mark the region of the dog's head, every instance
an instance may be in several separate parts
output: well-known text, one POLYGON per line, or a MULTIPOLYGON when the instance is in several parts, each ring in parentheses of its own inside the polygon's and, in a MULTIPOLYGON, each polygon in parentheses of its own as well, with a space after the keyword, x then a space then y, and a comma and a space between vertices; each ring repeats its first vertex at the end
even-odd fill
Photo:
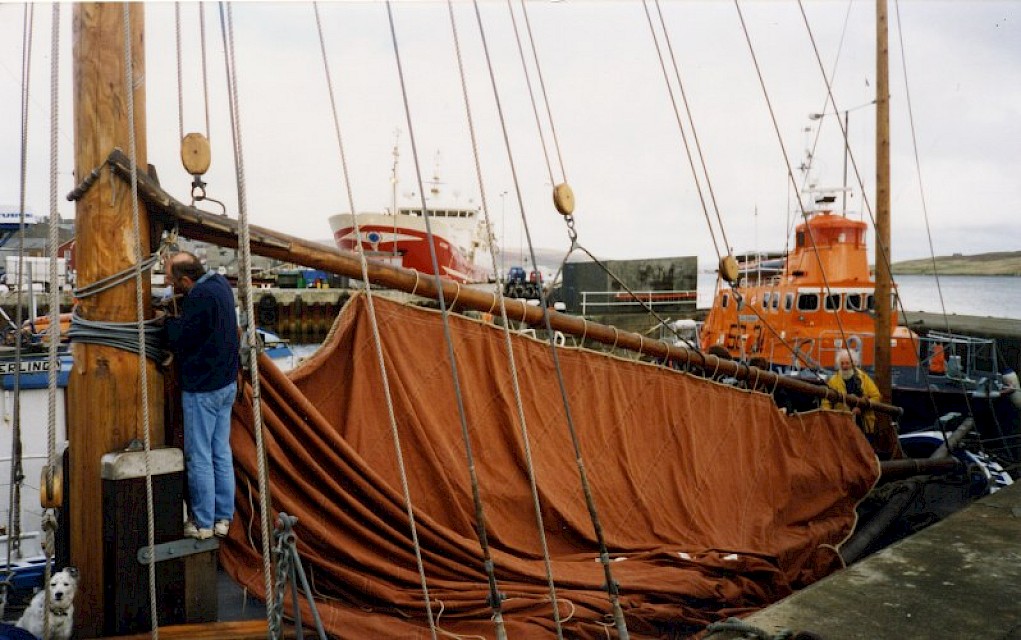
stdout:
POLYGON ((68 609, 72 604, 78 582, 78 570, 73 567, 69 567, 52 575, 50 581, 49 585, 51 596, 51 608, 58 609, 68 609))

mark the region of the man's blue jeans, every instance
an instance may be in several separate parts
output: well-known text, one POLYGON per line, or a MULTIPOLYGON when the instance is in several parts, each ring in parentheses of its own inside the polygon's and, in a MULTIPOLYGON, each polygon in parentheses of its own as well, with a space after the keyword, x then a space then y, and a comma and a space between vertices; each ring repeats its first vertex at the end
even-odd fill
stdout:
POLYGON ((233 520, 235 483, 232 454, 229 441, 231 412, 237 389, 237 382, 232 382, 221 389, 209 392, 182 392, 182 400, 184 431, 184 445, 192 516, 197 528, 211 528, 216 520, 233 520))

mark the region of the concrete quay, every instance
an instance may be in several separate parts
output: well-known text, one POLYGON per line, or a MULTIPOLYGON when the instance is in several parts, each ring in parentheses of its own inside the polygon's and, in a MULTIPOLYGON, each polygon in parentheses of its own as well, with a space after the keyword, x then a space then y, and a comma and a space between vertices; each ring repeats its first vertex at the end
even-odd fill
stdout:
MULTIPOLYGON (((942 521, 796 593, 746 619, 748 623, 773 634, 783 629, 812 632, 825 640, 1021 640, 1021 483, 982 499, 942 521)), ((715 640, 727 637, 723 633, 711 637, 715 640)))

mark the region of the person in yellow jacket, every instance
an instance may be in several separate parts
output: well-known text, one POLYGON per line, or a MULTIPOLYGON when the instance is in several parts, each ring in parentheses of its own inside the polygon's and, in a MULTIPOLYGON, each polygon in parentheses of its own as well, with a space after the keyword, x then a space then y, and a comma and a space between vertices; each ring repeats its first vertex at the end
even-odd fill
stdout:
MULTIPOLYGON (((874 381, 863 371, 857 367, 857 359, 855 354, 847 350, 843 350, 838 354, 837 359, 838 372, 832 375, 826 383, 829 387, 841 393, 862 397, 874 402, 880 401, 881 395, 874 381)), ((870 437, 875 434, 875 413, 871 410, 863 410, 859 407, 850 408, 845 404, 841 402, 834 403, 825 398, 822 403, 823 409, 850 410, 854 416, 856 422, 866 435, 870 437)))

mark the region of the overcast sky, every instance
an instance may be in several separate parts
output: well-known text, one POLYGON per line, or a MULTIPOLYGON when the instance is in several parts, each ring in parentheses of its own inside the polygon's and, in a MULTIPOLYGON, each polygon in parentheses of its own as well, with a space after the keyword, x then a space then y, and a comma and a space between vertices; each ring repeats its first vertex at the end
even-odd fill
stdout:
MULTIPOLYGON (((875 85, 874 2, 805 2, 809 31, 796 2, 741 2, 740 7, 765 85, 764 96, 734 2, 674 1, 647 4, 667 57, 656 9, 661 10, 709 176, 697 190, 641 1, 528 2, 527 9, 552 117, 540 114, 555 182, 562 180, 548 122, 556 131, 566 175, 576 194, 578 242, 599 256, 614 259, 698 254, 705 269, 717 260, 702 201, 706 202, 718 245, 724 246, 712 201, 717 204, 729 245, 736 251, 783 249, 794 200, 783 151, 799 179, 806 148, 822 125, 809 180, 825 186, 841 186, 843 159, 840 131, 833 115, 810 121, 811 112, 833 112, 811 41, 833 81, 837 111, 849 110, 850 142, 870 203, 874 202, 874 111, 875 85), (782 138, 773 129, 767 94, 782 138)), ((923 192, 937 254, 1021 250, 1021 1, 890 2, 894 259, 922 258, 929 253, 922 211, 923 192), (906 90, 910 90, 919 164, 915 164, 906 90)), ((251 222, 308 239, 329 239, 328 216, 349 210, 312 4, 259 2, 233 5, 247 199, 251 222)), ((567 249, 566 225, 552 207, 549 177, 506 2, 487 1, 479 5, 513 160, 512 173, 472 3, 454 3, 489 215, 512 257, 522 244, 522 208, 536 247, 567 249)), ((388 208, 394 132, 400 129, 399 199, 419 191, 386 8, 378 2, 331 2, 319 4, 356 211, 388 208)), ((438 165, 443 202, 464 204, 481 200, 446 2, 397 2, 392 7, 422 179, 430 182, 438 165)), ((174 4, 146 4, 148 156, 169 192, 187 201, 190 181, 179 162, 174 4)), ((16 208, 19 198, 20 96, 23 5, 4 3, 0 9, 0 204, 16 208)), ((50 33, 51 7, 36 5, 31 78, 27 205, 35 214, 48 212, 50 33)), ((206 3, 213 166, 207 177, 209 195, 226 202, 231 216, 237 216, 237 193, 225 94, 223 49, 216 4, 206 3)), ((198 4, 182 3, 184 130, 205 132, 198 38, 198 4)), ((59 180, 61 216, 74 216, 63 195, 73 187, 71 143, 71 5, 62 5, 59 180)), ((850 210, 858 216, 864 205, 852 170, 850 210)), ((531 84, 542 99, 531 53, 526 47, 531 84)), ((513 7, 524 46, 528 46, 520 3, 513 7)), ((689 145, 694 138, 678 97, 689 145)))

